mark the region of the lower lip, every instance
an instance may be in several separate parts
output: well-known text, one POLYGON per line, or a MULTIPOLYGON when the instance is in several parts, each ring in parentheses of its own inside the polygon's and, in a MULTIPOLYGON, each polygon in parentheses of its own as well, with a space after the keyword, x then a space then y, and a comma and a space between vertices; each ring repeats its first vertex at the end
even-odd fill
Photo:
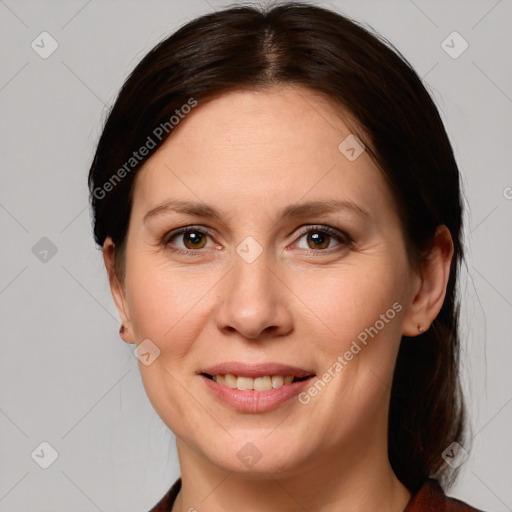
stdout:
POLYGON ((310 384, 311 378, 305 380, 282 385, 281 387, 265 391, 245 390, 240 390, 236 388, 230 388, 220 384, 200 374, 207 387, 213 394, 216 397, 237 411, 244 412, 258 413, 273 410, 300 393, 302 389, 310 384))

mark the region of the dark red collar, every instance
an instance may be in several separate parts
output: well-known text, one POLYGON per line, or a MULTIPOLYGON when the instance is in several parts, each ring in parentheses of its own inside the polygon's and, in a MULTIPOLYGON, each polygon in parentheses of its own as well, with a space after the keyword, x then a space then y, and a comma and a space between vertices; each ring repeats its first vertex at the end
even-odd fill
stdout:
POLYGON ((443 490, 437 481, 433 479, 428 479, 419 490, 411 499, 403 512, 484 512, 470 506, 462 501, 446 496, 443 490))

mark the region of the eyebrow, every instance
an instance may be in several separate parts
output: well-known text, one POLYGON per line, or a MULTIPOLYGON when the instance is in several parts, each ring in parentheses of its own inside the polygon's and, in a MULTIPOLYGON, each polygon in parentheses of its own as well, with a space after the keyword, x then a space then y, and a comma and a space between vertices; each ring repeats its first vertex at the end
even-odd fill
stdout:
MULTIPOLYGON (((372 218, 367 210, 352 201, 332 199, 328 199, 324 201, 312 201, 308 202, 291 204, 281 208, 278 212, 278 217, 286 219, 290 218, 333 213, 338 211, 347 210, 351 211, 359 216, 368 220, 372 218)), ((143 219, 144 223, 149 219, 156 216, 171 212, 175 212, 204 217, 222 220, 222 213, 216 208, 207 204, 178 200, 166 200, 150 210, 144 215, 143 219)))

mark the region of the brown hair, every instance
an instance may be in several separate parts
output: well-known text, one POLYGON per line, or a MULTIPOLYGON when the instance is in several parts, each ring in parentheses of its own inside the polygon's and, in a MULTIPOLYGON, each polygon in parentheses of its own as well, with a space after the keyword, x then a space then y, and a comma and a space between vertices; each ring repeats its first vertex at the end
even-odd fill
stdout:
POLYGON ((387 40, 346 16, 309 4, 290 2, 268 7, 236 6, 205 15, 191 21, 154 47, 141 61, 126 80, 108 116, 90 169, 89 182, 95 240, 101 247, 107 235, 115 242, 116 274, 124 280, 124 253, 136 173, 146 159, 132 160, 135 151, 152 141, 153 153, 172 133, 171 117, 181 115, 183 106, 240 88, 265 88, 282 83, 305 87, 323 94, 345 111, 356 123, 352 130, 364 144, 389 185, 399 211, 410 263, 417 266, 438 225, 447 225, 455 244, 446 296, 441 311, 428 331, 412 339, 403 336, 396 364, 390 402, 388 445, 389 458, 396 475, 412 492, 416 492, 427 477, 437 477, 446 489, 455 479, 456 471, 444 464, 441 454, 454 440, 462 444, 465 413, 459 379, 458 303, 456 289, 458 271, 463 255, 461 236, 462 208, 458 169, 449 140, 435 104, 411 65, 387 40))

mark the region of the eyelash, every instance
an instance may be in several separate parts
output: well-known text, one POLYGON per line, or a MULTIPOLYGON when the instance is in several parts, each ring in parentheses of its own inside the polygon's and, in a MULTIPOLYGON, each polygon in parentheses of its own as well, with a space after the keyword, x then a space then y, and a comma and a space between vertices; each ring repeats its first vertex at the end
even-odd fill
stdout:
MULTIPOLYGON (((212 239, 212 233, 208 230, 198 226, 187 226, 171 232, 165 235, 162 240, 163 245, 169 250, 176 253, 194 256, 198 256, 202 252, 202 248, 194 250, 195 249, 184 249, 173 247, 170 241, 177 236, 192 232, 208 236, 212 239)), ((347 233, 332 227, 324 225, 312 225, 300 231, 298 235, 298 240, 311 232, 320 232, 336 238, 341 244, 349 248, 353 245, 353 240, 347 233)), ((312 249, 308 250, 304 249, 300 249, 310 253, 330 253, 334 250, 339 250, 339 245, 334 248, 316 250, 312 249)))

